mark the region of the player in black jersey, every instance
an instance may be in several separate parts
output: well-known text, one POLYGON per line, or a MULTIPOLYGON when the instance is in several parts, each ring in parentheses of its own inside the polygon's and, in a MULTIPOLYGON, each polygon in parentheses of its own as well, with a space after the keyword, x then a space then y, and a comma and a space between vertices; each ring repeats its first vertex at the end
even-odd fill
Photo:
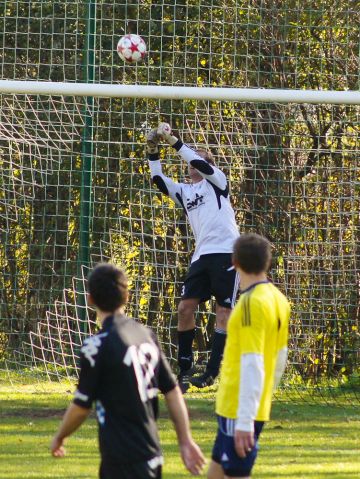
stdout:
POLYGON ((149 156, 149 165, 153 182, 163 194, 168 196, 184 211, 194 235, 195 249, 188 272, 184 281, 178 311, 178 350, 179 384, 184 393, 191 383, 201 389, 212 384, 219 371, 225 343, 228 318, 235 303, 239 282, 239 278, 233 266, 231 257, 234 243, 239 236, 238 227, 236 223, 235 214, 230 202, 228 181, 224 173, 215 166, 211 153, 205 150, 193 150, 172 134, 170 125, 163 123, 155 130, 150 130, 147 139, 147 148, 149 156), (213 335, 211 353, 204 373, 193 377, 193 343, 195 336, 195 313, 200 303, 208 300, 213 296, 216 300, 216 327, 213 335), (179 183, 166 176, 162 171, 158 145, 161 138, 172 147, 188 165, 190 183, 179 183))
POLYGON ((99 428, 99 441, 101 456, 99 479, 161 479, 161 468, 163 461, 156 423, 158 407, 158 391, 162 392, 176 430, 182 459, 188 470, 195 475, 199 474, 204 464, 204 458, 200 449, 192 439, 187 411, 180 389, 177 385, 169 365, 160 348, 155 335, 147 328, 124 315, 124 307, 128 298, 127 280, 124 273, 111 264, 100 264, 91 273, 88 280, 89 296, 89 304, 95 305, 102 327, 99 333, 85 340, 81 350, 79 383, 72 404, 68 407, 58 431, 51 444, 51 451, 54 457, 62 457, 65 453, 63 445, 65 438, 69 436, 80 426, 90 413, 93 402, 96 402, 96 410, 99 428))

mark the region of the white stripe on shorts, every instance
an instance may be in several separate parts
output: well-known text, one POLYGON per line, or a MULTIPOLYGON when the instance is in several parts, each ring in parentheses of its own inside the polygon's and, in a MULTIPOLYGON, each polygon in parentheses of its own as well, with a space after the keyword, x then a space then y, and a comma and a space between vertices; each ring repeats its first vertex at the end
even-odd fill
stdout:
POLYGON ((236 298, 240 283, 240 276, 238 272, 236 272, 236 277, 235 277, 233 294, 231 300, 231 307, 234 308, 235 304, 235 302, 236 298))

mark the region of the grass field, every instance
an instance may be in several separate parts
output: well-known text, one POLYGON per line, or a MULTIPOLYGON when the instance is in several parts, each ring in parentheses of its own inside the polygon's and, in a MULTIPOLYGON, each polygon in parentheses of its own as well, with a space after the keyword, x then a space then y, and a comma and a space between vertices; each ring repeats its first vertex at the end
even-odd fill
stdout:
MULTIPOLYGON (((264 431, 260 443, 260 451, 253 475, 255 479, 275 478, 286 479, 302 478, 309 479, 327 478, 338 479, 360 478, 360 417, 358 408, 345 404, 339 406, 296 403, 289 400, 274 402, 273 418, 264 431)), ((53 459, 49 453, 49 442, 71 397, 70 387, 45 384, 41 387, 28 385, 14 388, 0 385, 0 445, 1 479, 45 478, 64 479, 96 479, 99 460, 97 448, 97 425, 93 416, 67 442, 67 456, 63 459, 53 459)), ((215 424, 213 412, 214 400, 213 393, 189 395, 187 401, 192 421, 193 435, 209 458, 215 431, 215 424)), ((159 424, 166 463, 164 469, 164 479, 177 479, 189 477, 178 456, 175 435, 162 404, 162 412, 159 424)))

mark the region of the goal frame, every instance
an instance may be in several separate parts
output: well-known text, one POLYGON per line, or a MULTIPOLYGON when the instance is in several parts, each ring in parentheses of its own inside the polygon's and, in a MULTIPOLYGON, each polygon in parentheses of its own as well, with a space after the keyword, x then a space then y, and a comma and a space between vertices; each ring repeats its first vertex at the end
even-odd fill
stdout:
POLYGON ((0 80, 0 93, 15 94, 68 96, 134 98, 186 100, 202 100, 225 101, 254 102, 285 103, 337 104, 360 105, 360 91, 318 90, 298 90, 246 88, 214 87, 196 87, 116 84, 105 84, 62 82, 6 80, 0 80))

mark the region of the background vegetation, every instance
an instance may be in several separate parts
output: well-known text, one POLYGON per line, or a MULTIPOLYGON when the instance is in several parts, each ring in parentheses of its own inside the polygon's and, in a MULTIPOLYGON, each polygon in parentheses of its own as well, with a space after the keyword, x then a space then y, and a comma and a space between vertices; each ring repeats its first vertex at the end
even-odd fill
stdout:
MULTIPOLYGON (((254 230, 266 235, 273 242, 275 257, 271 276, 293 302, 290 381, 331 386, 332 377, 358 391, 360 227, 359 106, 331 105, 294 105, 115 99, 99 99, 85 108, 83 98, 54 98, 2 95, 0 121, 0 355, 6 368, 47 364, 46 372, 60 374, 60 368, 74 368, 80 335, 94 329, 94 315, 85 316, 86 327, 79 328, 79 316, 84 320, 83 273, 79 256, 84 185, 84 125, 87 115, 93 120, 91 170, 91 189, 89 265, 106 258, 124 264, 132 281, 131 314, 156 329, 171 359, 174 353, 174 334, 181 279, 187 268, 193 241, 184 220, 170 202, 153 194, 144 154, 144 131, 160 121, 169 121, 188 143, 209 145, 229 178, 240 231, 254 230)), ((86 2, 0 2, 1 78, 82 82, 92 70, 83 66, 86 59, 93 61, 94 82, 234 87, 359 90, 358 9, 353 2, 309 1, 215 1, 152 2, 145 0, 141 2, 89 1, 96 11, 95 29, 90 32, 86 2), (124 66, 114 51, 119 36, 130 31, 142 34, 150 50, 147 61, 137 66, 124 66), (91 38, 95 41, 94 60, 84 48, 91 38)), ((206 351, 213 319, 208 310, 199 313, 198 351, 206 351)), ((184 169, 164 151, 165 170, 180 181, 184 176, 184 169)))

